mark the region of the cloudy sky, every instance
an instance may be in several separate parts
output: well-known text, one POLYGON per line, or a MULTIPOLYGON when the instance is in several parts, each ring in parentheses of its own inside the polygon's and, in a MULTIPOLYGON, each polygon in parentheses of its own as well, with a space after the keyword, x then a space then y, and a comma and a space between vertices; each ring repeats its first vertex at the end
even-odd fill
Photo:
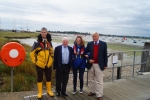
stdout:
POLYGON ((0 28, 5 29, 14 29, 12 28, 21 29, 28 29, 33 31, 38 30, 39 30, 43 27, 47 27, 49 29, 47 30, 56 31, 69 31, 88 32, 92 32, 96 31, 102 34, 124 35, 146 36, 150 36, 150 0, 0 0, 0 28))

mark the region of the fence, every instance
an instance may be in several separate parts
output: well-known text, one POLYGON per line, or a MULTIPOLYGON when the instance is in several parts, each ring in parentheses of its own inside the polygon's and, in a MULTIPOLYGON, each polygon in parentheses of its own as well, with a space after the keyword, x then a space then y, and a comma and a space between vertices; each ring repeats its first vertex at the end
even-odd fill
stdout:
MULTIPOLYGON (((125 67, 130 66, 133 68, 131 69, 132 71, 131 77, 135 77, 135 73, 143 73, 140 70, 139 68, 139 70, 135 72, 135 66, 138 65, 141 67, 140 65, 146 65, 148 57, 146 59, 144 56, 145 61, 144 62, 143 58, 142 54, 144 53, 148 53, 147 52, 149 53, 149 50, 129 50, 131 51, 126 51, 112 52, 108 53, 108 66, 106 70, 109 69, 113 70, 110 72, 112 72, 111 75, 111 81, 112 81, 116 80, 114 78, 114 73, 115 75, 114 71, 115 67, 117 70, 116 74, 116 79, 121 79, 122 77, 122 68, 125 67)), ((88 70, 84 71, 87 72, 86 85, 88 85, 88 70)))

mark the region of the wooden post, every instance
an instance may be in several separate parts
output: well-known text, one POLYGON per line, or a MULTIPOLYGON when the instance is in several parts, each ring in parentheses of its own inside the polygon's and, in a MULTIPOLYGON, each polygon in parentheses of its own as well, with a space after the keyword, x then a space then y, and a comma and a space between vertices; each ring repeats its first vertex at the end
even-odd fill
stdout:
MULTIPOLYGON (((150 67, 149 64, 150 66, 150 61, 149 52, 147 51, 143 51, 141 57, 141 63, 148 62, 146 64, 142 64, 141 67, 140 72, 146 72, 150 71, 150 67)), ((149 49, 150 51, 150 42, 145 42, 143 49, 144 50, 148 50, 149 49)))
POLYGON ((145 70, 146 68, 146 72, 150 71, 150 56, 149 54, 147 61, 146 66, 145 70))
POLYGON ((123 57, 123 53, 118 53, 118 60, 121 60, 121 67, 117 67, 117 79, 121 79, 121 75, 122 67, 123 57))
POLYGON ((117 67, 117 79, 121 79, 121 73, 122 67, 117 67))

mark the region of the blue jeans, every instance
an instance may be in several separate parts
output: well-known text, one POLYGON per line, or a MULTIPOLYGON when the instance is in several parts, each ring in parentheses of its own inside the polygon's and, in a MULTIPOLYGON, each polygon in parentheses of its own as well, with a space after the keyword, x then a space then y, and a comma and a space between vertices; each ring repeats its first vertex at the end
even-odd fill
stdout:
POLYGON ((77 80, 77 73, 79 69, 79 75, 80 85, 80 89, 83 89, 83 85, 84 81, 83 80, 85 68, 73 68, 73 84, 74 86, 73 87, 76 92, 77 80))

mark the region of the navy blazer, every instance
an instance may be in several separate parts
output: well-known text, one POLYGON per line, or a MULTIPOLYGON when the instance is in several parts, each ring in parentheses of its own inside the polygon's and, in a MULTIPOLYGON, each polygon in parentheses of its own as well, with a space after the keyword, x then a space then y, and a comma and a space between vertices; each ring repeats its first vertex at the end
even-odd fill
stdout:
MULTIPOLYGON (((106 68, 107 66, 108 59, 107 54, 107 46, 106 42, 101 41, 99 40, 98 56, 98 63, 100 67, 100 68, 103 72, 105 66, 106 68)), ((92 66, 93 65, 88 62, 90 61, 88 60, 93 59, 93 55, 94 51, 93 48, 94 50, 94 41, 92 41, 87 44, 86 53, 88 53, 89 51, 90 55, 87 62, 87 67, 89 70, 92 66)))
MULTIPOLYGON (((56 47, 54 53, 54 64, 53 69, 56 69, 57 70, 58 68, 59 70, 62 64, 62 45, 60 45, 56 47)), ((72 47, 68 46, 69 54, 69 67, 71 68, 72 52, 72 47)))

